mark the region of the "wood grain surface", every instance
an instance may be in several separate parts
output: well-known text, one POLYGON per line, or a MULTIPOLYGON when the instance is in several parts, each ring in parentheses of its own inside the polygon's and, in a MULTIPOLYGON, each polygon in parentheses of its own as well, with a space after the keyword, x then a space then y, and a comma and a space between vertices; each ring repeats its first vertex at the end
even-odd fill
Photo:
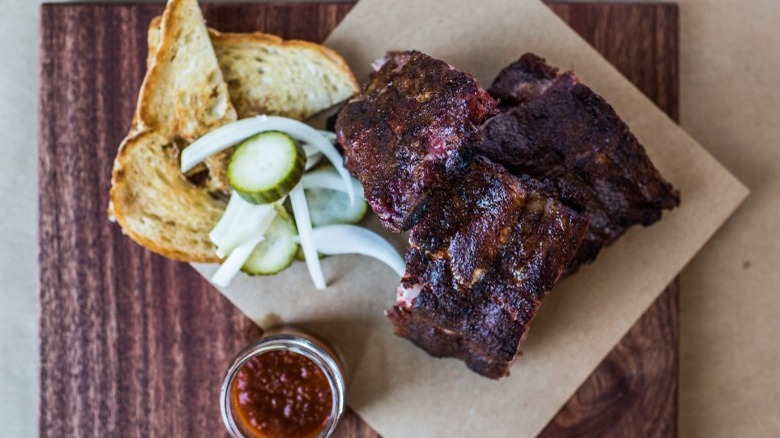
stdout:
MULTIPOLYGON (((145 72, 146 28, 150 19, 162 12, 162 5, 93 5, 60 4, 41 7, 40 130, 39 134, 40 389, 40 435, 44 437, 99 436, 225 436, 217 405, 219 384, 230 359, 244 345, 261 335, 260 331, 189 266, 164 259, 136 246, 105 218, 111 167, 117 146, 129 128, 140 83, 145 72)), ((676 432, 677 348, 677 284, 670 286, 548 425, 541 436, 671 436, 676 432)), ((677 7, 668 4, 582 5, 554 4, 555 11, 674 119, 677 115, 677 7)), ((203 8, 210 26, 227 31, 263 31, 320 42, 352 7, 343 4, 209 5, 203 8)), ((357 415, 349 411, 337 434, 342 437, 377 436, 357 415)))

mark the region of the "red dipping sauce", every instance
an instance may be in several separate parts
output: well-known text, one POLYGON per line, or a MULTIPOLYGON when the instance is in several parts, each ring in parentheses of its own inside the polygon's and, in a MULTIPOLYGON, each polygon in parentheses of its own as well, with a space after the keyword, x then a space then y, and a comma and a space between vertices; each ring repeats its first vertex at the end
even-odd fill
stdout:
POLYGON ((224 423, 233 438, 308 438, 329 437, 333 432, 344 410, 344 378, 342 361, 332 349, 320 340, 300 330, 288 328, 265 337, 244 349, 236 358, 224 378, 221 393, 221 406, 224 423))
POLYGON ((328 380, 322 370, 309 359, 302 355, 283 350, 278 350, 261 354, 253 357, 239 369, 231 389, 231 397, 239 426, 258 437, 269 438, 285 438, 289 437, 310 438, 317 437, 325 427, 332 410, 332 394, 328 380))

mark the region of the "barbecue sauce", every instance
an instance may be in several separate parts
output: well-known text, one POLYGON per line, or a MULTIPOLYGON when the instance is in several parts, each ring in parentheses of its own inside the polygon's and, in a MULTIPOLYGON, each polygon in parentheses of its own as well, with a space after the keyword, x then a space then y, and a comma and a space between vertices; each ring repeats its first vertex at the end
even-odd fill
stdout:
POLYGON ((324 373, 313 361, 302 355, 287 351, 277 350, 264 353, 253 357, 239 369, 231 388, 231 400, 237 422, 246 435, 261 438, 316 438, 323 430, 332 411, 332 395, 330 385, 324 373))

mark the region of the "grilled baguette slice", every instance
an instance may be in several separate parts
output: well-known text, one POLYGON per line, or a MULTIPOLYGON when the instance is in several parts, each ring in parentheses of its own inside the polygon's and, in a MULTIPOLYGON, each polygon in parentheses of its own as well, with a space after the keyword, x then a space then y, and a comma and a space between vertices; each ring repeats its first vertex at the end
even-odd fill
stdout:
POLYGON ((207 234, 216 223, 225 207, 224 202, 210 195, 208 187, 194 184, 179 171, 179 149, 211 130, 237 118, 199 7, 196 0, 169 0, 161 20, 160 36, 141 88, 132 129, 120 147, 114 164, 109 211, 131 238, 148 249, 171 258, 185 261, 214 262, 219 261, 207 234))

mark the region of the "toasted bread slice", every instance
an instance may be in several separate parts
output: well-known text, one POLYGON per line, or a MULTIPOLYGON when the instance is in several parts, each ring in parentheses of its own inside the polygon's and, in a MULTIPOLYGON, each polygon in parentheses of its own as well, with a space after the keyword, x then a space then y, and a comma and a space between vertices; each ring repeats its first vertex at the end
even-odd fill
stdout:
POLYGON ((211 196, 206 188, 193 184, 180 173, 177 146, 165 135, 153 131, 138 133, 124 141, 117 156, 112 177, 111 201, 113 206, 113 215, 128 235, 139 244, 164 256, 181 261, 218 262, 214 246, 207 235, 224 212, 225 202, 211 196))
POLYGON ((226 83, 219 67, 199 6, 195 0, 170 0, 160 21, 159 43, 155 45, 154 59, 148 69, 140 91, 134 128, 138 130, 164 132, 191 142, 216 127, 236 119, 236 114, 228 94, 226 83))
POLYGON ((273 114, 304 120, 351 97, 358 89, 358 84, 347 64, 338 54, 319 44, 297 40, 283 40, 277 36, 261 33, 238 34, 234 33, 222 33, 210 30, 218 60, 229 89, 231 98, 240 118, 258 114, 273 114))
POLYGON ((197 0, 169 0, 160 23, 160 36, 141 88, 133 125, 128 136, 121 145, 114 164, 109 212, 133 240, 153 251, 177 260, 205 262, 219 262, 208 236, 224 209, 225 203, 209 194, 209 187, 193 184, 179 171, 179 149, 214 128, 237 119, 220 69, 197 0))
MULTIPOLYGON (((275 35, 260 33, 224 33, 209 28, 209 33, 223 74, 229 88, 230 96, 240 119, 260 114, 277 115, 304 120, 347 99, 358 91, 358 82, 342 57, 330 49, 315 43, 298 40, 285 40, 275 35)), ((160 43, 160 16, 150 22, 148 41, 150 52, 160 43)))

